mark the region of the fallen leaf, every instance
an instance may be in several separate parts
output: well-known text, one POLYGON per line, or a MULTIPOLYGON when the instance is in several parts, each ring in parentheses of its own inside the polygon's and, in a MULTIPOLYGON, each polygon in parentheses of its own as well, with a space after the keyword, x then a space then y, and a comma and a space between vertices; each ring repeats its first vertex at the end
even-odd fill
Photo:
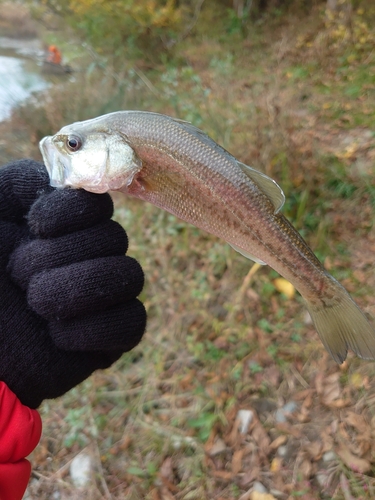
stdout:
POLYGON ((257 443, 259 451, 266 456, 269 452, 270 439, 269 436, 260 423, 257 423, 254 427, 252 431, 251 435, 255 442, 257 443))
POLYGON ((290 282, 283 278, 276 278, 273 282, 275 287, 277 291, 284 294, 288 299, 292 299, 295 295, 295 288, 290 282))
POLYGON ((351 411, 349 411, 346 415, 344 419, 345 423, 346 423, 351 426, 358 430, 358 432, 359 432, 364 434, 372 432, 369 425, 363 416, 351 411))
POLYGON ((263 493, 255 491, 252 491, 250 495, 250 500, 276 500, 274 496, 271 494, 267 493, 263 493))
POLYGON ((303 406, 302 406, 299 413, 297 415, 297 420, 302 423, 305 423, 311 420, 310 414, 310 410, 307 407, 303 406))
MULTIPOLYGON (((260 475, 260 467, 257 465, 252 465, 250 470, 241 477, 239 481, 239 485, 244 488, 251 484, 254 480, 255 479, 259 479, 260 475)), ((252 489, 248 491, 252 491, 252 489)))
POLYGON ((365 377, 361 374, 357 372, 355 372, 349 376, 349 382, 354 388, 359 389, 366 386, 368 383, 368 377, 365 376, 365 377))
POLYGON ((212 471, 212 473, 214 476, 224 480, 230 480, 232 477, 232 472, 222 470, 218 470, 216 471, 212 471))
POLYGON ((172 461, 171 457, 167 457, 162 464, 159 471, 160 475, 165 478, 169 479, 173 478, 173 474, 172 461))
POLYGON ((242 460, 244 452, 244 450, 242 449, 235 451, 232 458, 232 471, 233 475, 236 475, 241 471, 242 467, 242 460))
POLYGON ((157 490, 158 489, 154 489, 150 491, 151 496, 151 500, 161 500, 161 498, 157 490))
POLYGON ((282 445, 287 441, 287 436, 285 435, 279 435, 270 445, 270 450, 274 450, 278 448, 282 445))
POLYGON ((274 473, 280 471, 282 466, 282 462, 281 458, 277 457, 275 457, 272 461, 270 467, 270 471, 274 473))
POLYGON ((326 407, 327 406, 331 408, 344 408, 351 405, 352 403, 352 401, 348 398, 345 399, 343 398, 339 399, 336 399, 336 400, 329 403, 326 403, 326 407))
POLYGON ((305 446, 304 448, 308 453, 311 458, 315 461, 320 460, 320 457, 321 459, 323 453, 322 452, 323 447, 321 442, 319 441, 314 441, 305 446))
POLYGON ((308 479, 312 476, 313 468, 312 464, 310 460, 305 459, 299 464, 298 468, 298 472, 303 478, 308 479))
POLYGON ((165 500, 174 500, 175 497, 169 492, 167 488, 163 487, 161 489, 162 499, 165 500))
POLYGON ((339 397, 342 396, 342 389, 340 383, 340 372, 336 372, 324 378, 322 385, 322 403, 327 406, 337 408, 341 408, 347 405, 348 401, 339 397))
POLYGON ((220 438, 218 438, 212 446, 208 449, 206 449, 207 453, 211 456, 213 456, 217 455, 221 453, 227 449, 227 447, 224 441, 220 438))
POLYGON ((342 444, 338 450, 337 449, 337 454, 346 465, 355 472, 364 473, 371 469, 371 464, 369 460, 362 458, 358 457, 349 451, 349 449, 342 444))
POLYGON ((293 397, 294 400, 303 400, 303 403, 301 403, 305 406, 307 406, 305 402, 308 398, 310 402, 309 404, 311 403, 313 391, 311 388, 307 388, 309 389, 304 389, 300 391, 295 393, 293 397))
POLYGON ((291 435, 298 439, 301 438, 301 431, 291 425, 287 423, 277 423, 276 428, 277 429, 281 431, 291 435))

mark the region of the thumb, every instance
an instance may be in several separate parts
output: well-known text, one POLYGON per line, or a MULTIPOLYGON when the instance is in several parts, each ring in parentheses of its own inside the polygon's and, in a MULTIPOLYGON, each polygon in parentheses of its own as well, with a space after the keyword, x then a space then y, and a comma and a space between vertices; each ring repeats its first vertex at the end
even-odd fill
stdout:
POLYGON ((0 464, 0 500, 22 500, 24 494, 30 477, 31 469, 30 461, 23 459, 15 463, 0 464))
POLYGON ((31 465, 24 457, 28 455, 35 447, 38 443, 40 438, 42 426, 40 415, 37 411, 29 408, 21 403, 16 396, 7 386, 4 382, 0 382, 0 500, 21 500, 26 489, 29 480, 31 469, 31 465))
POLYGON ((4 382, 0 382, 0 463, 16 462, 22 459, 31 453, 38 443, 41 435, 42 425, 41 419, 39 413, 22 404, 14 393, 8 387, 4 382))

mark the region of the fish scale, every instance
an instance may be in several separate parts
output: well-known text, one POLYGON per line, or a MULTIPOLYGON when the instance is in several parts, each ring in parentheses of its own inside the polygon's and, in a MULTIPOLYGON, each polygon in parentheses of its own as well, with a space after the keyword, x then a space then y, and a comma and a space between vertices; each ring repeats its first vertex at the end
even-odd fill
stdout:
POLYGON ((202 229, 223 239, 245 256, 269 265, 291 282, 303 297, 322 342, 333 358, 340 363, 345 360, 349 347, 361 358, 375 359, 375 330, 344 288, 327 272, 303 239, 286 218, 279 212, 285 199, 283 192, 272 179, 242 163, 200 130, 188 123, 161 114, 139 111, 120 111, 64 127, 54 136, 45 138, 40 142, 41 151, 53 185, 59 187, 83 188, 98 193, 113 189, 151 203, 202 229))

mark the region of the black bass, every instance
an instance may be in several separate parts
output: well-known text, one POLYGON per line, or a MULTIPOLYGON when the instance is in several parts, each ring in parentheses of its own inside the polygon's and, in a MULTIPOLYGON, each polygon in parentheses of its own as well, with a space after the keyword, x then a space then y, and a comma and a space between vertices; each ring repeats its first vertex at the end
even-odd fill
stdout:
POLYGON ((294 285, 303 297, 323 344, 336 362, 344 362, 349 347, 358 356, 365 359, 375 359, 375 330, 345 290, 325 269, 300 235, 280 212, 285 199, 282 190, 272 179, 242 163, 200 130, 188 123, 160 114, 137 111, 120 111, 63 127, 56 135, 44 138, 39 145, 53 186, 80 188, 97 193, 116 190, 149 202, 204 230, 223 239, 248 258, 270 266, 294 285))

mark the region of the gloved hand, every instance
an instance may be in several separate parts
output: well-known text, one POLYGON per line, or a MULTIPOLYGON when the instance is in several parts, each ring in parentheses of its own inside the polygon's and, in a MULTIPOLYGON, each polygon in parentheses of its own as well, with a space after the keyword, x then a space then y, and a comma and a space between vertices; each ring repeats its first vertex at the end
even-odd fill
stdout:
POLYGON ((58 397, 85 379, 96 369, 108 367, 125 352, 130 350, 139 343, 145 330, 146 316, 143 305, 135 298, 142 290, 144 279, 142 269, 135 260, 124 255, 128 244, 126 233, 119 224, 111 220, 113 205, 109 195, 98 195, 79 190, 55 190, 49 186, 49 179, 44 166, 32 160, 21 160, 0 169, 0 377, 18 397, 23 404, 36 409, 44 399, 58 397))
POLYGON ((31 469, 30 462, 24 458, 31 453, 38 443, 40 438, 42 426, 41 419, 37 410, 33 410, 21 404, 15 394, 11 392, 5 383, 0 381, 0 499, 5 500, 21 500, 26 489, 29 480, 31 469))

